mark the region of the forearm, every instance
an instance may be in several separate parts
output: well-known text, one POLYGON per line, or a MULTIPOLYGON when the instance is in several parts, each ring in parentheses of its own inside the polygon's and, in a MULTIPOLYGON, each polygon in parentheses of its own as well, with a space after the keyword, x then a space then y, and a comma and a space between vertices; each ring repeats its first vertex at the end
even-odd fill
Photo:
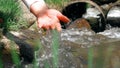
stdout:
POLYGON ((22 0, 32 13, 36 16, 38 16, 39 14, 39 16, 45 13, 46 10, 48 9, 44 1, 45 0, 22 0))

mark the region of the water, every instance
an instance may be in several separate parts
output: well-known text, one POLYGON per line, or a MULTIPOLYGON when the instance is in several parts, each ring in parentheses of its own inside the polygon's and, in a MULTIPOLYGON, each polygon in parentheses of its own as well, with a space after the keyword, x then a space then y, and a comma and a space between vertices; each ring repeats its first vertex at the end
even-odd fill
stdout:
MULTIPOLYGON (((120 64, 119 66, 120 60, 120 28, 111 26, 110 28, 105 30, 106 31, 96 33, 93 31, 89 29, 85 28, 78 28, 66 29, 64 30, 55 37, 60 38, 54 41, 58 41, 59 46, 57 51, 58 55, 57 54, 58 63, 57 67, 60 68, 88 68, 88 66, 92 67, 93 68, 120 68, 120 64)), ((21 64, 24 66, 21 68, 54 68, 53 58, 54 56, 52 49, 52 44, 53 34, 51 31, 47 31, 44 35, 41 30, 40 32, 39 30, 39 34, 34 32, 26 31, 27 32, 22 32, 26 35, 22 37, 25 39, 23 40, 28 39, 33 43, 37 43, 33 40, 40 39, 39 44, 39 49, 35 51, 35 57, 36 59, 33 66, 33 64, 21 64), (32 39, 31 37, 32 35, 32 39)), ((15 68, 15 65, 12 64, 12 62, 8 62, 6 65, 5 63, 6 67, 4 68, 15 68)), ((9 60, 11 60, 12 59, 8 59, 9 60)), ((6 58, 6 62, 7 60, 6 58)))
MULTIPOLYGON (((90 55, 93 55, 93 59, 92 63, 94 67, 94 68, 98 68, 96 67, 99 66, 99 65, 104 67, 105 68, 114 68, 119 67, 120 60, 119 55, 120 57, 120 49, 119 51, 120 45, 119 47, 120 41, 120 28, 112 28, 103 32, 95 33, 94 31, 84 28, 82 28, 78 29, 75 28, 71 29, 64 30, 56 37, 60 38, 56 41, 59 41, 58 56, 59 61, 58 62, 58 67, 61 68, 88 68, 89 63, 88 60, 89 62, 88 56, 89 58, 89 52, 90 48, 93 48, 92 54, 90 55), (100 60, 104 60, 105 61, 100 61, 100 60), (102 64, 103 63, 105 64, 102 64)), ((48 68, 53 68, 53 59, 52 44, 51 44, 53 36, 51 31, 48 31, 46 34, 40 37, 41 41, 39 42, 41 42, 39 46, 40 46, 38 50, 37 49, 35 53, 36 61, 35 60, 34 65, 32 64, 26 64, 28 65, 22 64, 24 66, 21 68, 45 68, 50 67, 48 68)), ((6 59, 5 61, 9 63, 4 64, 7 66, 4 68, 15 68, 15 65, 12 65, 12 62, 7 60, 12 60, 10 59, 6 59)), ((37 35, 33 36, 32 31, 31 33, 34 38, 37 35)), ((29 32, 31 31, 26 31, 25 33, 29 32)), ((29 36, 25 34, 26 36, 25 38, 29 36)), ((35 43, 33 39, 32 37, 33 43, 35 43)), ((39 31, 40 35, 43 35, 40 33, 39 31)), ((30 39, 29 37, 28 39, 30 39)), ((30 37, 30 34, 29 35, 30 37)))
MULTIPOLYGON (((89 29, 85 28, 73 28, 64 30, 60 33, 59 38, 60 38, 59 43, 60 43, 59 48, 59 68, 88 68, 88 66, 91 66, 91 68, 118 68, 120 67, 119 62, 120 64, 120 55, 119 51, 120 45, 119 47, 120 41, 120 28, 118 27, 113 27, 112 25, 108 25, 110 26, 108 27, 102 32, 95 33, 95 32, 89 29), (92 57, 89 56, 92 55, 92 57), (92 47, 92 51, 91 49, 92 47)), ((112 10, 110 10, 107 16, 107 20, 110 20, 112 16, 112 23, 116 25, 116 21, 118 24, 119 14, 119 9, 118 5, 117 7, 112 8, 112 10), (118 15, 114 15, 115 14, 116 14, 118 15), (115 17, 117 16, 117 18, 115 17)), ((97 16, 101 13, 95 9, 91 8, 87 10, 87 14, 82 17, 86 18, 90 17, 99 18, 99 16, 97 16)), ((49 34, 45 37, 43 37, 43 46, 45 43, 45 47, 47 47, 47 49, 50 49, 51 39, 51 35, 49 34)), ((50 59, 52 55, 50 51, 49 54, 46 54, 47 58, 50 59)), ((95 20, 94 23, 96 23, 95 20)), ((106 22, 109 23, 109 22, 110 21, 106 22)), ((92 23, 94 22, 89 22, 92 23)), ((99 29, 98 27, 97 29, 99 29)), ((48 52, 47 50, 46 52, 48 52)), ((42 58, 44 58, 43 56, 42 58)), ((42 65, 44 65, 43 63, 42 65)), ((51 66, 50 68, 52 68, 51 66)))
MULTIPOLYGON (((102 61, 106 64, 108 62, 109 64, 112 59, 114 61, 113 64, 111 64, 109 65, 108 64, 108 68, 111 67, 109 66, 112 65, 114 68, 114 64, 116 64, 116 66, 119 62, 118 60, 117 62, 114 60, 118 59, 120 60, 117 55, 118 54, 120 53, 115 53, 120 51, 119 50, 118 48, 120 48, 119 45, 120 41, 119 38, 120 40, 119 34, 120 28, 113 28, 109 30, 105 30, 104 32, 96 33, 90 30, 85 29, 85 28, 80 29, 76 29, 72 28, 74 29, 63 30, 60 35, 59 38, 60 38, 59 43, 60 43, 58 51, 59 55, 58 60, 59 58, 59 63, 58 67, 61 68, 87 68, 88 64, 88 52, 89 48, 93 47, 94 52, 92 53, 94 54, 93 58, 94 62, 93 62, 94 64, 93 65, 97 66, 97 63, 101 65, 97 60, 96 58, 101 59, 103 59, 107 61, 102 61), (109 57, 108 58, 112 56, 107 54, 112 54, 113 57, 117 57, 116 59, 112 58, 108 59, 105 58, 109 57), (109 49, 113 49, 112 50, 116 52, 114 52, 109 51, 109 49), (98 58, 97 56, 98 54, 98 58)), ((53 68, 52 59, 53 55, 52 57, 51 44, 51 38, 52 38, 51 34, 47 33, 50 34, 45 36, 41 39, 45 42, 42 42, 42 44, 44 48, 44 49, 41 55, 39 54, 37 61, 39 65, 39 67, 44 68, 45 64, 44 62, 47 61, 50 68, 53 68)), ((106 66, 107 66, 107 65, 102 65, 104 66, 103 67, 107 68, 106 66)), ((28 66, 27 68, 29 68, 28 66)))

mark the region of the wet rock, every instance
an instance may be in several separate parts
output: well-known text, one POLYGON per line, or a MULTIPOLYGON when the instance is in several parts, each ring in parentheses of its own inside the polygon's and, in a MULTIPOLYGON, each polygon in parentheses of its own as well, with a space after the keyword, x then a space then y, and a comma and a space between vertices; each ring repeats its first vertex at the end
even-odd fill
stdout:
POLYGON ((4 36, 3 37, 1 40, 2 44, 3 42, 3 46, 2 53, 5 54, 11 54, 12 46, 12 44, 14 45, 15 52, 16 50, 17 52, 16 53, 20 54, 19 53, 19 49, 18 45, 15 44, 15 43, 11 43, 13 42, 12 41, 8 39, 4 36))
POLYGON ((36 18, 29 10, 21 0, 19 0, 20 5, 23 13, 22 16, 22 18, 20 19, 27 21, 25 22, 29 25, 26 25, 29 27, 33 25, 35 23, 36 19, 36 18))
MULTIPOLYGON (((85 0, 87 1, 82 0, 80 1, 76 1, 70 4, 64 8, 62 13, 67 16, 67 17, 71 19, 71 22, 73 22, 77 19, 79 18, 83 18, 86 19, 91 27, 92 30, 96 32, 100 32, 105 30, 106 25, 105 16, 102 10, 102 8, 95 3, 91 1, 85 0), (87 4, 92 5, 87 8, 86 6, 87 4)), ((62 27, 62 28, 66 29, 68 24, 61 23, 62 27)), ((70 24, 68 25, 72 25, 74 24, 70 24)), ((81 24, 83 24, 82 22, 81 24)))
POLYGON ((67 29, 78 28, 79 29, 80 28, 84 28, 91 29, 91 27, 89 23, 86 19, 82 18, 79 18, 77 19, 73 22, 69 24, 71 25, 68 25, 67 29))
POLYGON ((113 27, 120 27, 120 6, 113 6, 109 11, 107 15, 107 24, 109 24, 113 27))
MULTIPOLYGON (((3 46, 1 43, 0 48, 2 51, 2 53, 4 57, 8 58, 6 55, 12 56, 10 55, 11 53, 11 51, 14 44, 14 48, 16 52, 19 56, 20 59, 21 57, 21 62, 24 64, 28 64, 33 62, 34 56, 34 51, 38 50, 38 48, 36 47, 38 47, 36 43, 38 42, 36 41, 41 41, 39 39, 40 35, 39 37, 40 34, 37 32, 36 32, 29 30, 23 30, 19 31, 16 32, 14 31, 10 31, 10 33, 6 33, 6 35, 3 35, 0 42, 4 43, 3 44, 3 46)), ((13 63, 9 63, 9 61, 13 62, 13 61, 9 59, 7 63, 7 60, 4 60, 2 61, 6 63, 4 64, 8 64, 9 67, 9 64, 12 65, 15 65, 13 63)))

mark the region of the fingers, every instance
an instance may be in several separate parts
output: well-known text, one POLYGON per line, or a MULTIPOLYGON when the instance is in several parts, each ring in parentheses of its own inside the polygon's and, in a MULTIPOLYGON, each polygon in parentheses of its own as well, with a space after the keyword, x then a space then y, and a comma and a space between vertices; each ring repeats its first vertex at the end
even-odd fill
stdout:
POLYGON ((56 18, 58 17, 54 18, 55 19, 51 21, 51 24, 50 29, 54 30, 55 28, 59 33, 62 29, 61 28, 61 24, 60 24, 58 19, 56 18))
POLYGON ((43 28, 45 30, 49 30, 53 29, 51 30, 55 29, 60 32, 61 30, 61 26, 58 19, 56 18, 58 17, 55 18, 51 20, 44 20, 43 22, 43 19, 39 19, 38 22, 37 26, 38 24, 38 28, 43 28))
POLYGON ((39 18, 38 17, 37 26, 38 24, 38 28, 42 28, 46 30, 49 30, 50 28, 51 23, 50 25, 50 19, 48 17, 44 16, 39 18))
POLYGON ((49 30, 50 29, 50 25, 45 24, 38 22, 38 28, 43 28, 45 30, 49 30))
POLYGON ((56 30, 61 31, 62 30, 61 26, 60 21, 68 23, 66 22, 70 22, 70 21, 67 17, 63 15, 59 12, 55 10, 50 10, 50 11, 46 13, 46 14, 39 18, 38 19, 38 27, 41 28, 48 30, 51 29, 58 29, 56 30))
POLYGON ((51 9, 47 12, 50 13, 52 15, 57 16, 57 17, 59 20, 67 23, 68 22, 70 22, 70 20, 60 12, 54 9, 51 9))
POLYGON ((61 26, 61 24, 60 23, 56 23, 56 28, 59 33, 62 29, 61 26))
POLYGON ((55 29, 55 27, 56 29, 55 24, 52 24, 50 28, 53 29, 55 29))
MULTIPOLYGON (((61 27, 60 23, 57 23, 53 25, 47 25, 45 26, 44 24, 41 28, 42 28, 45 30, 54 30, 55 29, 60 32, 62 30, 61 27)), ((39 29, 40 27, 38 25, 39 29)), ((42 25, 38 24, 40 25, 40 26, 42 25)))
POLYGON ((57 14, 58 19, 62 21, 63 22, 67 23, 71 21, 65 16, 61 14, 57 14))

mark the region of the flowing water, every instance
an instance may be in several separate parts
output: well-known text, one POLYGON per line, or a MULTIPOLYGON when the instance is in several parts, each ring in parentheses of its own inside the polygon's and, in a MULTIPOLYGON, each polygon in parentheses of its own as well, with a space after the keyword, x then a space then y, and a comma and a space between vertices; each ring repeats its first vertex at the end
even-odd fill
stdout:
MULTIPOLYGON (((84 28, 77 28, 79 29, 73 28, 64 30, 57 36, 56 37, 60 38, 57 40, 59 45, 57 53, 58 53, 58 68, 118 68, 120 67, 119 63, 120 63, 120 44, 120 28, 111 26, 109 29, 104 30, 106 31, 95 33, 94 31, 84 28)), ((38 53, 37 63, 38 61, 38 67, 43 68, 45 68, 45 64, 46 65, 51 68, 54 68, 52 61, 53 57, 52 48, 52 37, 53 39, 52 33, 50 30, 45 36, 41 37, 41 43, 43 47, 42 53, 41 51, 39 55, 38 53)), ((112 13, 107 15, 109 16, 113 13, 111 12, 109 13, 112 13)), ((117 8, 118 14, 120 13, 117 8)), ((30 66, 31 67, 26 67, 28 68, 32 67, 30 66)), ((114 17, 114 16, 115 15, 111 16, 114 17)))
MULTIPOLYGON (((103 32, 96 33, 92 31, 85 28, 78 29, 74 29, 74 28, 72 29, 64 30, 56 37, 60 38, 56 41, 59 41, 58 45, 55 46, 59 46, 58 49, 57 54, 58 52, 57 60, 58 58, 58 63, 57 67, 60 68, 88 68, 89 64, 92 64, 92 68, 117 68, 119 67, 120 59, 120 49, 119 51, 120 45, 120 28, 113 28, 109 30, 106 30, 103 32), (88 58, 92 55, 92 60, 88 58), (92 61, 92 63, 89 63, 89 61, 92 61)), ((53 59, 52 42, 52 37, 53 39, 52 33, 50 30, 45 36, 41 37, 41 42, 42 48, 37 51, 36 52, 36 64, 38 67, 39 68, 54 68, 53 59)), ((25 68, 32 68, 34 67, 33 64, 28 64, 30 65, 25 65, 25 68)))
MULTIPOLYGON (((63 31, 59 33, 57 33, 57 31, 55 36, 54 32, 55 33, 54 31, 47 31, 46 34, 41 37, 39 37, 41 40, 39 44, 40 44, 39 50, 35 51, 35 56, 36 59, 33 66, 33 64, 30 64, 24 65, 24 63, 22 68, 54 68, 54 65, 58 64, 57 65, 55 68, 57 67, 60 68, 120 68, 120 33, 120 28, 116 27, 109 27, 109 29, 104 30, 106 31, 95 33, 94 31, 84 28, 79 28, 63 29, 63 31), (53 50, 51 49, 55 49, 52 47, 53 41, 57 43, 56 46, 57 50, 55 50, 55 53, 59 53, 56 56, 56 64, 53 63, 54 59, 52 58, 54 57, 53 50), (52 35, 54 34, 54 36, 52 35)), ((39 33, 42 35, 41 30, 39 33)), ((14 66, 12 67, 14 68, 14 66)), ((8 68, 10 68, 9 66, 8 68)))

